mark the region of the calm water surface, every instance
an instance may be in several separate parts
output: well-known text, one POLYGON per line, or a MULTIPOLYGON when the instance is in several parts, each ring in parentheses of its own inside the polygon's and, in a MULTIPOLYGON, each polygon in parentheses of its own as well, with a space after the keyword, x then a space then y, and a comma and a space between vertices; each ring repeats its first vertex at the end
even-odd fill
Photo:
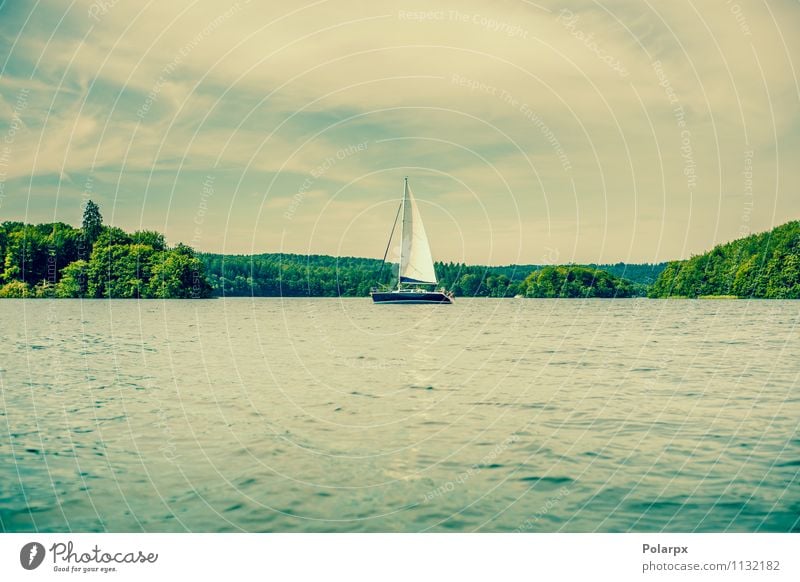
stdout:
POLYGON ((373 306, 368 299, 262 299, 159 301, 0 300, 0 531, 800 531, 800 302, 601 300, 458 300, 454 306, 373 306))

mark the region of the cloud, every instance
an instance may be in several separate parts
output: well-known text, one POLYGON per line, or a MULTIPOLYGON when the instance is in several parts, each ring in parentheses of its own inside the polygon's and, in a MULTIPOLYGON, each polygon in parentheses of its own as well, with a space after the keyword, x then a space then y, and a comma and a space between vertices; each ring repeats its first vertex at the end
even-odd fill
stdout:
MULTIPOLYGON (((8 18, 1 37, 11 49, 0 84, 2 110, 11 112, 21 89, 29 93, 4 171, 6 208, 20 208, 13 196, 33 196, 18 187, 36 176, 68 175, 74 187, 94 175, 104 195, 146 206, 135 217, 154 215, 167 205, 192 215, 199 175, 226 173, 216 201, 221 219, 209 217, 203 244, 241 245, 228 250, 245 250, 269 228, 285 245, 304 249, 312 238, 336 241, 343 215, 395 197, 398 178, 411 171, 425 180, 419 187, 432 202, 458 205, 460 200, 475 200, 456 211, 460 228, 477 233, 488 215, 496 261, 535 260, 555 244, 576 261, 653 260, 683 257, 739 234, 745 212, 742 175, 745 152, 752 150, 757 196, 747 224, 759 230, 798 216, 800 204, 791 194, 800 184, 797 165, 789 162, 798 156, 798 83, 793 61, 800 43, 787 27, 800 9, 790 1, 766 6, 677 3, 655 5, 627 0, 556 3, 454 1, 412 4, 379 0, 368 4, 339 1, 257 3, 242 1, 224 5, 211 1, 162 3, 78 2, 67 9, 55 1, 8 18), (352 199, 327 224, 317 225, 322 208, 310 193, 342 192, 352 199), (279 207, 300 192, 311 175, 307 201, 288 224, 279 207), (341 150, 363 143, 367 148, 316 171, 341 150), (251 218, 266 210, 275 210, 265 225, 251 218)), ((434 249, 443 256, 487 257, 474 237, 465 249, 443 238, 434 249)), ((53 214, 53 195, 38 191, 26 206, 43 219, 53 214)), ((192 228, 177 211, 166 223, 171 239, 191 238, 192 228)), ((363 239, 375 234, 363 225, 363 239)))

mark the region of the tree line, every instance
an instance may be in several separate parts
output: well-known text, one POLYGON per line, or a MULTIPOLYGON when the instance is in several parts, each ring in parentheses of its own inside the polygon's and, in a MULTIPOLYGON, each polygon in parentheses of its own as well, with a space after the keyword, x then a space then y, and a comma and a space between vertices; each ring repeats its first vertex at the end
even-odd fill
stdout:
MULTIPOLYGON (((288 254, 230 255, 200 253, 199 257, 205 264, 208 280, 215 296, 277 296, 366 297, 372 288, 391 285, 397 281, 397 264, 384 264, 376 259, 288 254)), ((613 274, 609 270, 623 268, 618 265, 595 267, 573 265, 559 266, 472 266, 461 263, 437 262, 435 268, 440 286, 453 292, 456 296, 471 297, 629 297, 646 294, 646 285, 629 281, 613 274)), ((658 266, 648 266, 647 273, 658 266)))
POLYGON ((673 297, 727 296, 745 298, 784 299, 800 299, 800 221, 792 221, 766 232, 753 235, 717 246, 710 251, 683 261, 670 262, 649 290, 649 296, 654 298, 673 297))
MULTIPOLYGON (((397 265, 366 258, 287 254, 229 255, 198 253, 182 243, 170 248, 161 233, 145 230, 128 233, 119 228, 104 225, 98 206, 90 200, 85 207, 80 229, 61 222, 35 225, 9 221, 0 224, 0 297, 117 298, 204 298, 213 296, 366 297, 372 288, 393 286, 397 277, 397 265)), ((462 297, 601 297, 680 297, 727 296, 761 298, 800 298, 800 221, 793 221, 769 231, 726 243, 688 260, 654 264, 477 266, 443 261, 435 264, 439 285, 462 297)))
POLYGON ((89 200, 84 209, 81 229, 61 222, 35 225, 9 221, 0 224, 0 297, 11 298, 37 297, 72 298, 202 298, 211 296, 211 288, 205 276, 205 267, 190 247, 180 244, 168 248, 161 233, 144 230, 128 234, 120 228, 105 226, 98 206, 89 200))

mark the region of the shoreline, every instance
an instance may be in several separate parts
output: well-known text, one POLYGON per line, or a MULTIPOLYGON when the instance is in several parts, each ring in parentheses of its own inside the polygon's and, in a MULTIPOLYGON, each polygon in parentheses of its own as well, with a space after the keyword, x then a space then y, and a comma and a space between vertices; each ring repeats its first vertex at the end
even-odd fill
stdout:
MULTIPOLYGON (((182 301, 199 301, 204 302, 219 299, 331 299, 337 299, 358 300, 369 299, 369 296, 314 296, 280 295, 218 295, 209 297, 189 298, 142 298, 120 297, 95 298, 39 297, 0 297, 0 301, 44 301, 48 300, 57 301, 143 301, 150 302, 163 301, 167 302, 182 301)), ((790 302, 799 300, 792 298, 777 298, 743 297, 725 295, 715 296, 706 296, 691 297, 683 296, 659 297, 636 296, 632 297, 498 297, 476 296, 456 296, 456 300, 589 300, 610 301, 623 300, 676 301, 785 301, 790 302)))

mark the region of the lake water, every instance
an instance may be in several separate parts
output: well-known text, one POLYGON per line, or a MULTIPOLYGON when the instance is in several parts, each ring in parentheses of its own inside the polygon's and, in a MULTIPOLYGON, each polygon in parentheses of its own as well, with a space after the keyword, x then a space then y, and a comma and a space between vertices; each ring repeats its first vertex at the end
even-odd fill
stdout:
POLYGON ((0 529, 7 531, 663 531, 800 531, 800 302, 649 300, 526 300, 458 299, 454 306, 373 306, 369 299, 294 299, 263 298, 198 301, 0 300, 0 529))

